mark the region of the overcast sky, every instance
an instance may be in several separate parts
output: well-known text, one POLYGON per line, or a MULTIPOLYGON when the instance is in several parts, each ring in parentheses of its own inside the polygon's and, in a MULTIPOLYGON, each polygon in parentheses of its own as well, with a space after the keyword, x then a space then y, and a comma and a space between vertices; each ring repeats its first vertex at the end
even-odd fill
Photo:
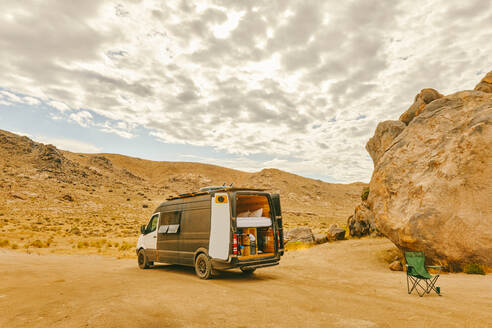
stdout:
POLYGON ((432 87, 445 94, 474 87, 492 67, 492 8, 490 0, 458 1, 377 1, 373 0, 345 1, 336 0, 302 1, 271 0, 261 1, 103 1, 1 0, 0 5, 0 128, 31 136, 36 140, 79 152, 114 152, 156 160, 205 162, 250 171, 271 167, 330 182, 369 181, 374 166, 364 147, 379 121, 398 118, 422 88, 432 87))

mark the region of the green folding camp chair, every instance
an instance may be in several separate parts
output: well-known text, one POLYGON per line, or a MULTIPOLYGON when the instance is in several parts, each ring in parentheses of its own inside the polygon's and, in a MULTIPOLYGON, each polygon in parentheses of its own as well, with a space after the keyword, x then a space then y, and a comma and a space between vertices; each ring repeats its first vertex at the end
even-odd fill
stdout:
POLYGON ((423 251, 419 251, 417 252, 405 252, 405 256, 407 264, 407 283, 408 295, 415 289, 421 298, 425 293, 430 293, 433 289, 441 297, 440 288, 435 286, 435 284, 440 274, 442 266, 425 266, 425 256, 423 251), (434 276, 430 275, 426 269, 426 267, 429 268, 439 269, 438 274, 434 276), (425 281, 425 287, 423 284, 425 281))

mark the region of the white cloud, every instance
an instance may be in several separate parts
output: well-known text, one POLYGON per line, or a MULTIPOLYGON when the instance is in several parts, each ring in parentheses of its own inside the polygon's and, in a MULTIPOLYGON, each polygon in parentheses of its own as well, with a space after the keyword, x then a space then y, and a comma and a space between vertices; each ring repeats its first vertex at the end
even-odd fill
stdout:
POLYGON ((47 103, 61 112, 55 117, 70 120, 127 138, 135 136, 132 130, 138 126, 145 128, 162 141, 213 147, 224 152, 242 155, 265 153, 278 160, 270 162, 235 162, 243 168, 271 165, 307 175, 329 176, 342 181, 369 180, 373 165, 364 147, 379 121, 397 118, 411 103, 415 94, 424 87, 433 87, 444 93, 472 87, 492 68, 490 23, 492 16, 490 1, 420 0, 410 2, 321 0, 317 1, 234 1, 222 0, 193 2, 121 1, 117 5, 109 1, 92 0, 73 2, 3 0, 0 6, 0 43, 0 88, 7 90, 0 102, 30 101, 24 95, 47 103), (103 117, 103 123, 96 122, 95 117, 103 117))
POLYGON ((41 103, 38 99, 32 97, 26 96, 28 97, 23 97, 22 99, 25 104, 33 105, 37 105, 41 103))
POLYGON ((83 127, 88 127, 91 123, 92 125, 92 118, 93 116, 87 111, 78 111, 80 112, 73 113, 69 115, 69 118, 77 123, 83 127))
POLYGON ((96 126, 100 127, 101 131, 109 133, 113 133, 118 135, 123 138, 128 139, 133 138, 134 134, 130 132, 131 128, 128 128, 127 124, 123 122, 119 122, 114 125, 112 124, 108 121, 105 122, 101 124, 96 124, 96 126))
POLYGON ((97 153, 101 152, 102 148, 82 141, 66 138, 51 137, 41 136, 35 136, 31 134, 20 131, 13 130, 9 132, 11 132, 18 135, 27 137, 37 142, 48 144, 52 144, 61 149, 70 151, 74 152, 91 153, 97 153))
POLYGON ((70 151, 74 152, 89 153, 97 153, 101 152, 102 148, 88 143, 77 140, 65 138, 55 138, 40 136, 33 136, 32 139, 39 142, 46 144, 52 144, 61 149, 70 151))
POLYGON ((51 101, 47 103, 53 107, 62 112, 64 112, 70 110, 70 106, 69 108, 65 103, 58 101, 51 101))

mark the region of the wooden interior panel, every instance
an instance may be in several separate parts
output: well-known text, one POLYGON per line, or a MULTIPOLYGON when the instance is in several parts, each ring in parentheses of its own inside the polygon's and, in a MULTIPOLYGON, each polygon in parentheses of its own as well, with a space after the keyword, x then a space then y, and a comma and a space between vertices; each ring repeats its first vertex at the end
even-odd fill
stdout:
POLYGON ((238 214, 242 212, 249 211, 251 212, 262 208, 263 212, 262 216, 266 217, 270 217, 270 208, 267 197, 263 196, 255 195, 238 195, 236 199, 236 213, 238 214))

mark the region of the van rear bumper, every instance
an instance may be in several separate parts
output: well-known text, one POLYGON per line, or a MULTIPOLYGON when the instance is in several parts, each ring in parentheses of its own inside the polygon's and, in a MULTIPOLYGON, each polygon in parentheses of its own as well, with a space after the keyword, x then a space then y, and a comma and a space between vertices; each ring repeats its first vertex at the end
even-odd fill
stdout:
POLYGON ((280 260, 280 256, 276 256, 274 257, 270 257, 262 259, 257 259, 245 261, 240 261, 236 258, 232 258, 231 262, 227 262, 218 260, 212 260, 212 264, 214 268, 220 270, 236 268, 261 268, 265 267, 278 265, 280 260))
POLYGON ((252 264, 240 265, 239 267, 242 269, 255 269, 262 268, 266 267, 275 266, 279 264, 278 260, 277 262, 270 263, 258 264, 252 264))

